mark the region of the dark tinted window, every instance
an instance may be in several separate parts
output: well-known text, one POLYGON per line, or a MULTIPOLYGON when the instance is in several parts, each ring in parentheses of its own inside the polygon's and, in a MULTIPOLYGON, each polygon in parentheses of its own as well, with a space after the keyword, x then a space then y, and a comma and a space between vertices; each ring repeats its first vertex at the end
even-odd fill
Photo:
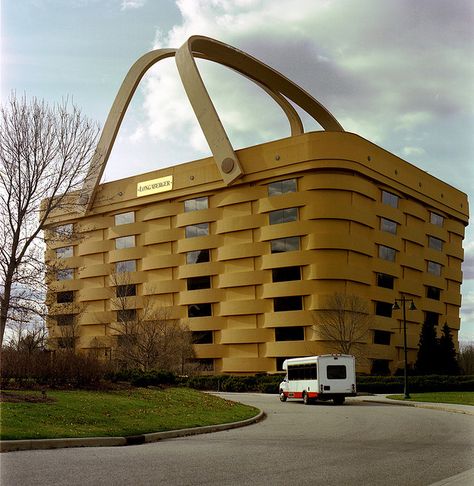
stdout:
POLYGON ((300 242, 299 237, 288 237, 272 240, 271 241, 271 253, 278 253, 299 250, 300 246, 300 242))
POLYGON ((434 249, 438 251, 442 251, 443 249, 443 242, 442 240, 432 236, 430 236, 428 237, 429 243, 429 248, 434 249))
POLYGON ((439 314, 433 312, 427 311, 425 313, 425 323, 435 326, 437 326, 439 322, 439 314))
POLYGON ((374 375, 382 375, 380 376, 390 375, 389 360, 379 359, 372 360, 371 374, 374 375))
POLYGON ((70 303, 74 301, 74 292, 72 291, 62 291, 64 292, 60 292, 56 293, 57 303, 70 303))
POLYGON ((196 277, 191 277, 187 279, 187 290, 190 291, 192 290, 207 289, 211 288, 211 277, 209 276, 200 276, 196 277))
POLYGON ((270 225, 279 224, 287 222, 292 222, 298 220, 298 212, 297 208, 288 208, 286 209, 277 210, 269 213, 269 221, 270 225))
POLYGON ((192 340, 193 344, 212 344, 213 342, 213 332, 211 331, 193 331, 192 334, 192 340))
POLYGON ((394 288, 394 277, 386 274, 381 273, 377 273, 377 286, 385 288, 392 289, 394 288))
POLYGON ((117 313, 117 321, 120 322, 125 322, 132 321, 136 319, 136 309, 125 309, 123 310, 118 310, 117 313))
POLYGON ((186 256, 186 260, 188 264, 193 264, 198 263, 209 262, 210 260, 210 253, 209 249, 202 249, 204 250, 199 250, 187 252, 186 256))
POLYGON ((276 196, 291 192, 296 192, 297 186, 296 179, 289 179, 275 182, 268 184, 268 196, 276 196))
POLYGON ((375 330, 374 329, 374 333, 373 340, 374 344, 390 345, 391 335, 391 333, 387 331, 375 330))
POLYGON ((188 306, 188 317, 192 318, 195 317, 202 317, 211 316, 212 314, 212 305, 209 303, 204 303, 202 304, 193 304, 188 306))
POLYGON ((336 380, 339 379, 346 379, 347 375, 346 365, 328 365, 327 368, 327 378, 336 380))
POLYGON ((69 326, 74 324, 74 314, 62 314, 60 315, 56 315, 55 317, 58 326, 69 326))
POLYGON ((136 294, 136 285, 134 284, 128 284, 126 285, 120 285, 116 287, 116 296, 119 297, 135 296, 136 294))
POLYGON ((274 311, 277 312, 285 311, 302 310, 303 306, 302 301, 302 296, 290 296, 286 297, 274 297, 274 311))
POLYGON ((440 297, 441 289, 435 287, 429 286, 427 286, 427 298, 429 298, 435 300, 440 300, 440 297))
POLYGON ((272 281, 275 282, 292 281, 301 279, 301 272, 299 266, 294 266, 290 267, 286 267, 276 268, 272 269, 272 281))
POLYGON ((376 301, 375 304, 375 314, 379 316, 392 317, 392 312, 393 304, 384 302, 376 301))
POLYGON ((304 340, 304 328, 301 326, 293 326, 291 327, 279 327, 275 328, 275 341, 299 341, 304 340))

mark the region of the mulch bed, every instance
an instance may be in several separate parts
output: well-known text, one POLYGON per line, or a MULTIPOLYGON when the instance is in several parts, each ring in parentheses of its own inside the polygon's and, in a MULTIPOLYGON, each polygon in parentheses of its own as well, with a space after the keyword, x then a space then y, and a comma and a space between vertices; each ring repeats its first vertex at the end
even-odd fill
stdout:
POLYGON ((48 396, 47 393, 19 393, 12 391, 0 391, 0 402, 19 403, 49 403, 56 402, 56 399, 48 396))

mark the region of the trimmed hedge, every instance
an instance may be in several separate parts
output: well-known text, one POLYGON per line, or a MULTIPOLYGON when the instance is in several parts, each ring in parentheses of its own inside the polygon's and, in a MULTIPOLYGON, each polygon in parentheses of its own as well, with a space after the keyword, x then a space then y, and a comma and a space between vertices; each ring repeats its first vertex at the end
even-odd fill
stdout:
POLYGON ((127 382, 136 387, 160 386, 167 385, 174 385, 177 381, 176 375, 167 371, 148 371, 146 372, 138 370, 124 370, 109 375, 108 378, 113 382, 118 382, 122 381, 127 382))
MULTIPOLYGON (((458 376, 434 375, 426 375, 424 376, 408 376, 408 383, 409 391, 414 393, 425 392, 460 391, 474 391, 474 376, 468 376, 464 375, 458 376)), ((397 376, 361 376, 357 378, 357 388, 358 392, 375 393, 403 393, 404 381, 403 377, 397 376)))
MULTIPOLYGON (((273 375, 238 376, 227 375, 199 376, 179 379, 180 384, 201 390, 213 391, 244 392, 278 393, 278 387, 284 376, 275 374, 273 375)), ((474 376, 457 376, 432 375, 428 376, 409 376, 409 391, 414 392, 463 391, 474 391, 474 376)), ((387 376, 357 376, 357 390, 361 393, 403 393, 403 377, 387 376)))

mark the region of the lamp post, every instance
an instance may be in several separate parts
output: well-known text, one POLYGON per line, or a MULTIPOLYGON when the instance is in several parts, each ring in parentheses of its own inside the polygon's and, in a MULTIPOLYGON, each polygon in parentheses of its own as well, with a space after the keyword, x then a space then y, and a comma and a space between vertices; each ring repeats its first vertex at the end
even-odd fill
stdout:
POLYGON ((407 344, 407 337, 406 314, 406 303, 410 302, 409 310, 416 310, 416 308, 413 299, 404 297, 403 294, 401 299, 395 299, 392 309, 395 310, 400 310, 399 302, 402 304, 403 314, 403 321, 404 353, 404 399, 411 399, 408 391, 408 373, 407 344))

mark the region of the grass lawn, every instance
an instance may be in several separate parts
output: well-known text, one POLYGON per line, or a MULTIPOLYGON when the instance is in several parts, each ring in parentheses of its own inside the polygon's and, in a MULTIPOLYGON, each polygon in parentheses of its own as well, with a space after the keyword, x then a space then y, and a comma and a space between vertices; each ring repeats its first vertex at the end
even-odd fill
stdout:
POLYGON ((1 439, 26 439, 105 436, 123 436, 232 422, 255 416, 259 411, 252 407, 232 402, 187 388, 150 389, 140 388, 128 390, 100 392, 92 391, 47 391, 47 401, 43 400, 40 392, 14 392, 2 391, 3 395, 24 393, 31 401, 21 401, 13 404, 3 399, 1 406, 1 439))
MULTIPOLYGON (((468 405, 474 405, 474 392, 438 392, 434 393, 410 393, 411 398, 410 401, 428 402, 435 403, 446 403, 468 405)), ((389 398, 399 400, 404 400, 403 395, 391 395, 387 397, 389 398)))

